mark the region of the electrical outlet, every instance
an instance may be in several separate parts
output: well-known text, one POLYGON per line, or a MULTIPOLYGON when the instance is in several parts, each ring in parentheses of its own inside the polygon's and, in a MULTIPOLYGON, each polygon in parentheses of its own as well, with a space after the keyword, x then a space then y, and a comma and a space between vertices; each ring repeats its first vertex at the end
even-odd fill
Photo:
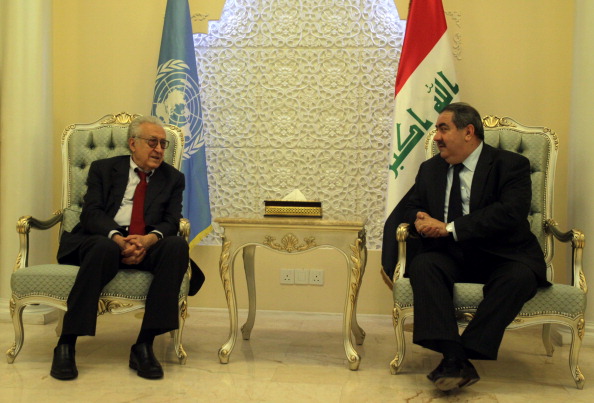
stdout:
POLYGON ((303 269, 294 269, 294 274, 295 284, 309 284, 309 270, 303 269))
POLYGON ((293 284, 295 283, 294 270, 292 269, 281 269, 280 272, 280 284, 293 284))
POLYGON ((309 277, 309 283, 315 285, 323 285, 324 283, 324 271, 322 270, 310 270, 309 277))

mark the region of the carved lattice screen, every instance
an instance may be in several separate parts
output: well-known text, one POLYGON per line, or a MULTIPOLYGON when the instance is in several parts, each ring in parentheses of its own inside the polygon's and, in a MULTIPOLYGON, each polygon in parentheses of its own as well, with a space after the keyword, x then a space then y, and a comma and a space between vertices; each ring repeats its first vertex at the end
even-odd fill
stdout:
MULTIPOLYGON (((208 35, 195 35, 195 43, 200 81, 209 175, 212 217, 244 214, 263 215, 263 200, 281 198, 294 189, 299 189, 309 198, 322 200, 325 216, 368 216, 367 234, 368 248, 380 248, 383 229, 388 158, 393 112, 394 83, 404 32, 404 24, 400 21, 393 0, 227 0, 220 20, 211 24, 208 35)), ((204 242, 211 245, 218 242, 216 235, 210 235, 204 242)))

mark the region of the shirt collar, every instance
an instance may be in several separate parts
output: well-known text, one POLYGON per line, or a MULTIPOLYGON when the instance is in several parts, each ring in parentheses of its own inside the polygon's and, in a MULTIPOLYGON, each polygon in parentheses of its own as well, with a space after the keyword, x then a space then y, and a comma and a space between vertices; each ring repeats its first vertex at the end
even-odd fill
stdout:
POLYGON ((465 168, 473 172, 475 171, 481 152, 483 148, 483 143, 482 140, 475 150, 462 162, 465 168))
MULTIPOLYGON (((138 169, 139 171, 143 171, 133 160, 132 155, 130 158, 130 168, 132 171, 136 171, 138 169)), ((149 178, 154 173, 154 169, 144 173, 148 174, 147 175, 149 178)))

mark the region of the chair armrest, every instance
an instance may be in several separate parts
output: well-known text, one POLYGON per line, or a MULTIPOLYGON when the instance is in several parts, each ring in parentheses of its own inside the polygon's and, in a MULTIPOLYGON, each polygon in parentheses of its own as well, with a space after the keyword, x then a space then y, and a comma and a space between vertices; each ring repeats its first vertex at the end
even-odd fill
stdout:
MULTIPOLYGON (((189 238, 191 225, 189 219, 185 218, 181 218, 180 220, 179 229, 179 235, 183 237, 186 241, 188 244, 189 242, 189 238)), ((191 280, 192 276, 191 262, 188 262, 187 274, 189 279, 191 280)))
POLYGON ((396 233, 396 237, 398 245, 398 260, 395 269, 393 277, 393 283, 404 276, 406 265, 406 242, 410 235, 408 223, 401 223, 398 227, 396 233))
POLYGON ((583 249, 585 245, 585 234, 579 230, 575 229, 572 229, 566 232, 561 231, 558 227, 558 224, 552 219, 548 219, 545 223, 545 230, 553 235, 555 239, 565 243, 571 242, 572 250, 572 286, 580 289, 585 292, 587 292, 587 286, 582 264, 583 254, 583 249))
POLYGON ((190 243, 189 242, 190 228, 190 221, 186 218, 182 218, 180 219, 179 230, 179 235, 185 238, 186 242, 190 243))
POLYGON ((47 230, 62 222, 63 216, 63 210, 58 210, 54 212, 52 217, 46 220, 40 220, 30 216, 21 216, 17 222, 16 229, 19 236, 20 246, 15 266, 13 270, 14 271, 28 266, 29 248, 29 236, 31 229, 47 230))

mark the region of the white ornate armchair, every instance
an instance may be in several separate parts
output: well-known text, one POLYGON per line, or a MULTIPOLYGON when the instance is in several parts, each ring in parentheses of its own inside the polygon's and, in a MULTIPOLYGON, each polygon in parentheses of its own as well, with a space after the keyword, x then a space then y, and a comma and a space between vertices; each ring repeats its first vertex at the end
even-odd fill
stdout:
MULTIPOLYGON (((582 389, 584 384, 584 378, 578 366, 578 356, 584 334, 585 324, 584 317, 587 287, 582 267, 582 254, 586 236, 576 229, 565 232, 560 231, 557 224, 552 218, 553 191, 555 167, 558 149, 558 140, 555 134, 545 127, 530 127, 524 126, 510 118, 500 118, 493 116, 488 116, 483 119, 485 130, 485 142, 493 146, 519 153, 530 159, 532 187, 532 202, 529 217, 532 232, 536 235, 543 249, 548 268, 548 278, 552 283, 554 244, 555 240, 572 244, 571 284, 554 284, 550 287, 539 289, 535 297, 528 301, 514 321, 507 328, 514 329, 532 325, 543 325, 542 338, 547 355, 552 356, 554 348, 550 338, 551 324, 558 324, 568 327, 572 333, 569 356, 569 367, 577 388, 582 389)), ((398 243, 398 261, 393 278, 393 295, 394 299, 393 320, 396 338, 396 354, 390 365, 392 374, 396 374, 400 369, 405 355, 404 321, 413 315, 413 294, 409 279, 404 277, 406 262, 406 243, 409 236, 408 224, 399 224, 396 236, 398 243)), ((454 302, 459 326, 464 327, 468 323, 483 297, 481 284, 458 283, 454 288, 454 302)), ((434 130, 425 140, 426 157, 429 158, 438 153, 433 140, 434 130)))
MULTIPOLYGON (((60 224, 60 234, 65 230, 70 230, 77 224, 86 191, 86 180, 91 161, 129 153, 127 138, 127 128, 131 121, 139 115, 122 113, 115 115, 107 115, 92 124, 76 124, 68 126, 63 132, 61 141, 62 153, 62 206, 49 220, 41 220, 28 216, 21 217, 16 224, 20 240, 20 248, 14 270, 11 277, 11 291, 10 309, 15 332, 15 342, 7 352, 7 362, 13 363, 24 343, 23 311, 26 306, 36 304, 43 304, 66 311, 67 307, 66 302, 78 271, 78 266, 64 265, 54 263, 29 266, 28 261, 30 247, 29 234, 32 229, 46 230, 60 224)), ((98 315, 106 313, 124 313, 143 308, 152 277, 151 273, 145 271, 129 270, 120 270, 114 279, 106 285, 101 294, 98 309, 98 315)), ((181 285, 179 296, 179 328, 173 332, 175 351, 180 363, 185 364, 187 355, 182 346, 181 340, 187 309, 190 268, 181 285)), ((179 128, 171 125, 165 125, 166 136, 172 145, 165 150, 164 160, 179 169, 183 152, 184 136, 179 128)), ((189 220, 181 218, 179 233, 188 240, 190 228, 189 220)), ((61 332, 61 318, 56 331, 61 332)))

